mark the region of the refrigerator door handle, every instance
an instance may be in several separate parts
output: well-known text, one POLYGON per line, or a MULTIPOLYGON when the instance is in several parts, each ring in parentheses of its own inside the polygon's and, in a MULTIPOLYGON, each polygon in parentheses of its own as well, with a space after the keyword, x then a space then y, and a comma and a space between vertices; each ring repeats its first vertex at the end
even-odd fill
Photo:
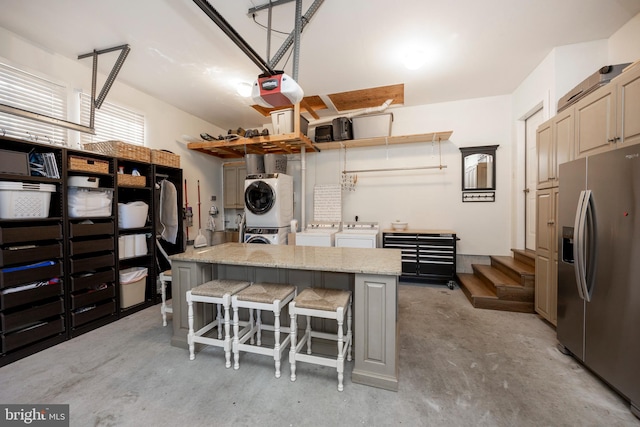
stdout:
POLYGON ((591 190, 584 190, 580 192, 574 227, 574 266, 579 296, 584 300, 590 302, 590 296, 587 289, 586 266, 586 248, 585 244, 586 222, 587 214, 589 210, 589 204, 591 196, 591 190))

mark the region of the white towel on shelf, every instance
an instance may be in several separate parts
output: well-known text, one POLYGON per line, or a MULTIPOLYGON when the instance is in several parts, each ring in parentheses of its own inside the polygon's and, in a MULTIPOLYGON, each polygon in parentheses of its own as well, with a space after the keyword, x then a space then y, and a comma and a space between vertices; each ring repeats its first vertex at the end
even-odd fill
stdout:
POLYGON ((160 203, 159 212, 159 218, 162 228, 161 237, 168 242, 175 244, 176 242, 178 230, 178 218, 177 195, 177 191, 175 185, 168 180, 164 179, 161 183, 160 203))

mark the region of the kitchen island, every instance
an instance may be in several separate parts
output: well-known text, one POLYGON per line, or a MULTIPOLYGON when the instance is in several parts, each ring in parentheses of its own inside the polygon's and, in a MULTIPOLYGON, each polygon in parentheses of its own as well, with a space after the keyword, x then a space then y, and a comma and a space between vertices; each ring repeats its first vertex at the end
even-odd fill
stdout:
MULTIPOLYGON (((254 282, 287 283, 297 286, 298 292, 307 287, 321 287, 351 290, 353 294, 354 367, 352 374, 352 382, 393 390, 398 389, 397 289, 398 277, 401 273, 401 251, 394 249, 377 249, 225 243, 221 245, 196 249, 189 246, 186 252, 171 256, 172 264, 173 335, 171 345, 187 348, 188 323, 185 296, 186 291, 207 281, 217 278, 243 280, 254 282)), ((201 325, 210 314, 202 312, 202 307, 195 307, 196 326, 201 325)))

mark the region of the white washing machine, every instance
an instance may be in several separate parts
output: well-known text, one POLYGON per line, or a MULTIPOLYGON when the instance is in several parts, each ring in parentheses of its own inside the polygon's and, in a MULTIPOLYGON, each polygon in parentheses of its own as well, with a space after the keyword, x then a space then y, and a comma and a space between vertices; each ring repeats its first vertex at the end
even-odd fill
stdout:
POLYGON ((343 225, 342 231, 335 234, 335 247, 374 248, 378 247, 379 226, 378 223, 372 222, 345 222, 343 225))
POLYGON ((280 228, 246 228, 244 236, 244 243, 272 244, 279 245, 287 245, 287 237, 289 229, 288 227, 282 227, 280 228))
POLYGON ((340 231, 341 226, 341 222, 313 222, 308 224, 307 228, 303 232, 296 233, 295 242, 296 246, 311 246, 330 247, 334 246, 335 235, 340 231))
POLYGON ((253 227, 272 228, 289 226, 293 216, 293 179, 290 175, 282 174, 260 174, 258 175, 249 175, 245 180, 245 190, 244 194, 245 210, 245 220, 247 227, 253 227))

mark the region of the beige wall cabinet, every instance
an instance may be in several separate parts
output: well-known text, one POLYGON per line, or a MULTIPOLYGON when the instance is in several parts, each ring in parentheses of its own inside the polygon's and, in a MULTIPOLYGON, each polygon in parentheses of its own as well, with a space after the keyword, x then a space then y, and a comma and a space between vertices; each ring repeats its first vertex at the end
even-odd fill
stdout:
POLYGON ((535 311, 555 326, 557 318, 557 253, 557 225, 558 187, 538 191, 537 194, 536 267, 535 306, 535 311))
POLYGON ((599 89, 575 104, 576 158, 579 158, 603 152, 628 145, 640 143, 640 122, 638 118, 640 114, 640 66, 637 66, 623 73, 606 86, 599 89))
POLYGON ((615 139, 616 127, 615 123, 616 105, 616 89, 614 84, 610 83, 582 99, 575 105, 576 137, 576 157, 580 158, 610 150, 615 144, 615 139))
POLYGON ((616 135, 621 138, 617 143, 619 147, 640 143, 640 64, 617 78, 616 86, 617 92, 618 111, 621 113, 617 115, 616 135))
POLYGON ((574 159, 574 108, 570 107, 546 122, 540 125, 537 131, 538 171, 538 189, 557 187, 559 183, 559 165, 566 162, 574 159))
POLYGON ((246 175, 246 166, 243 164, 237 164, 227 165, 223 165, 224 204, 224 208, 235 209, 244 209, 244 182, 246 175))

